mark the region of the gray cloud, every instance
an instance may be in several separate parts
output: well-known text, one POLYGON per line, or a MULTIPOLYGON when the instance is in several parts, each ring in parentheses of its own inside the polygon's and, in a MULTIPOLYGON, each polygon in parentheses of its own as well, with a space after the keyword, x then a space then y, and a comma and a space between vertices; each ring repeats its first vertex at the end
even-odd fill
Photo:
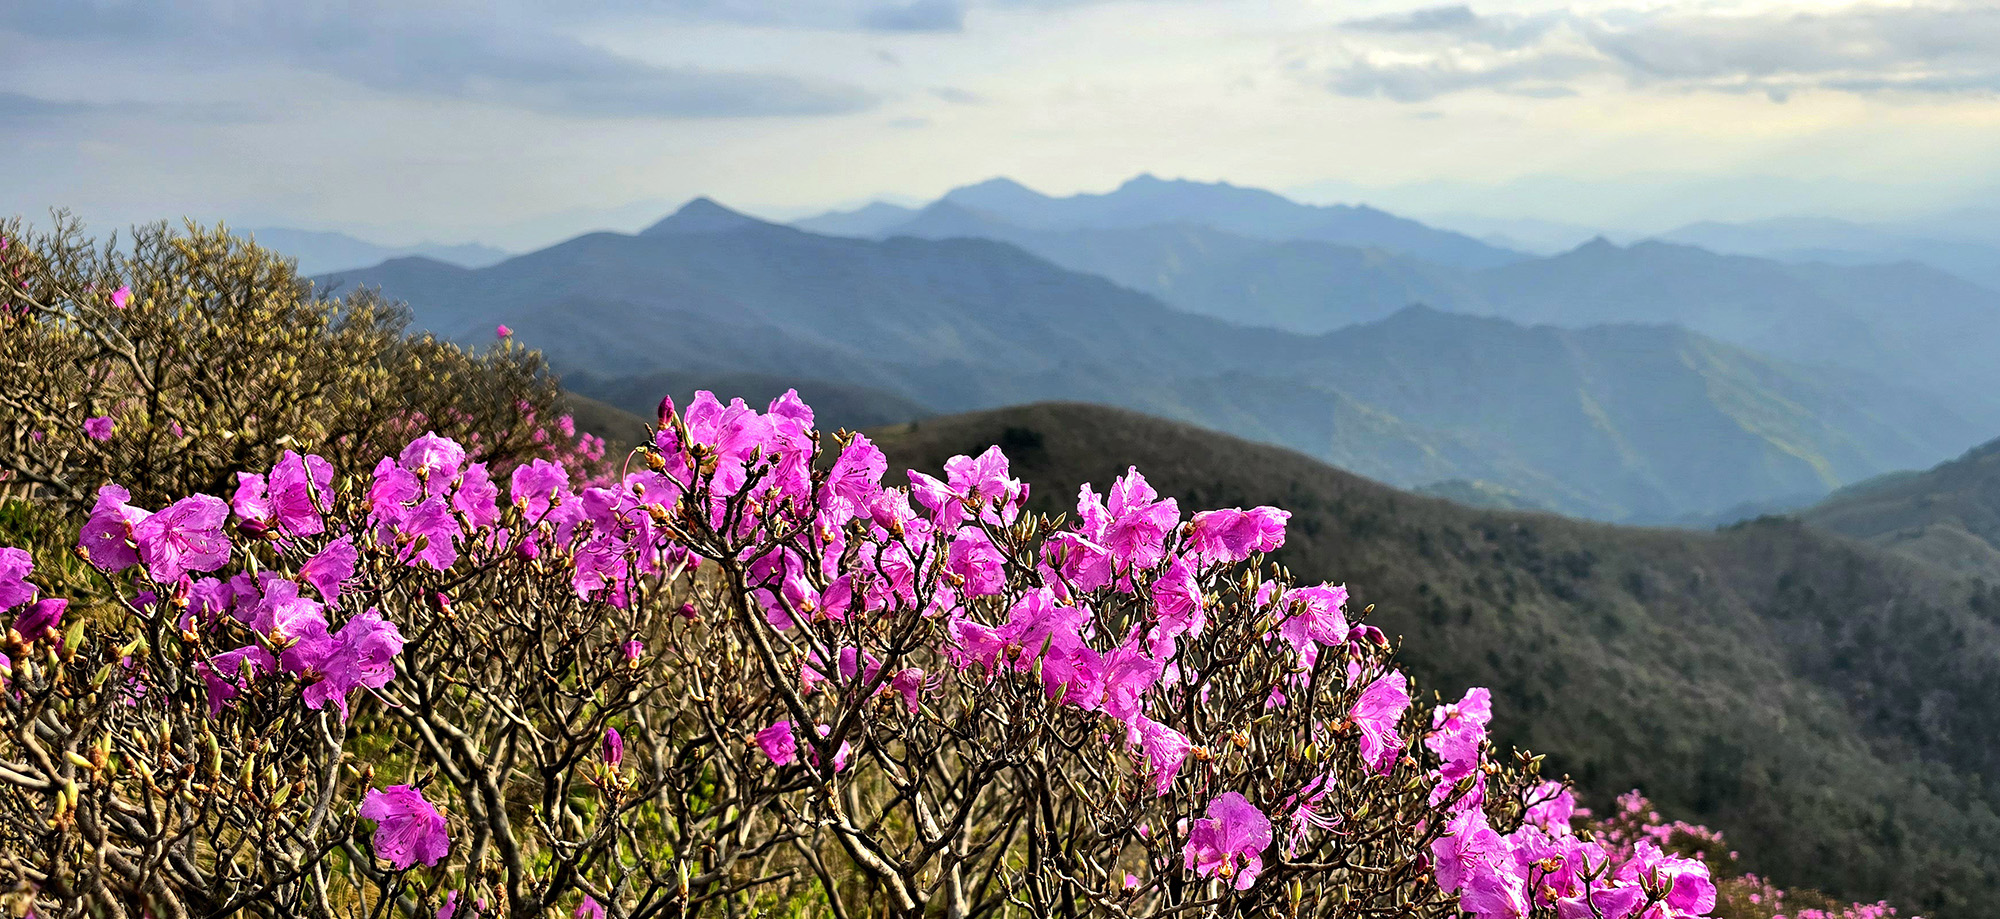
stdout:
POLYGON ((317 41, 296 50, 293 59, 325 72, 340 74, 375 89, 459 98, 557 114, 599 117, 707 117, 838 114, 868 108, 873 97, 856 89, 774 75, 727 73, 651 65, 560 37, 499 32, 450 31, 419 29, 356 32, 333 42, 317 41))
POLYGON ((907 3, 886 5, 869 10, 862 15, 861 24, 868 28, 880 31, 913 32, 960 32, 964 25, 964 10, 957 0, 913 0, 907 3))
POLYGON ((1933 94, 2000 91, 2000 7, 1966 1, 1904 7, 1858 5, 1829 11, 1735 15, 1666 9, 1483 15, 1466 6, 1449 6, 1343 22, 1329 44, 1296 65, 1338 94, 1415 102, 1465 90, 1482 89, 1541 98, 1574 94, 1583 83, 1603 79, 1680 91, 1758 92, 1782 100, 1800 91, 1933 94))
POLYGON ((101 103, 55 100, 11 92, 0 92, 0 119, 26 119, 57 118, 113 112, 118 107, 101 103))
POLYGON ((44 122, 108 117, 121 118, 141 115, 169 118, 183 122, 200 122, 216 124, 239 124, 265 120, 270 114, 255 107, 229 103, 161 102, 124 99, 109 101, 58 99, 16 92, 0 91, 0 120, 11 122, 44 122))
POLYGON ((990 100, 978 93, 959 88, 947 86, 933 87, 930 92, 940 100, 957 105, 971 105, 975 106, 988 104, 990 100))
POLYGON ((869 109, 877 100, 864 90, 838 83, 773 74, 727 72, 661 65, 624 56, 567 37, 550 27, 552 18, 506 3, 493 15, 448 15, 450 2, 399 5, 371 0, 304 4, 202 0, 150 5, 126 0, 82 0, 75 4, 0 5, 0 30, 36 38, 112 44, 124 52, 142 46, 163 54, 199 54, 213 59, 258 60, 325 73, 383 92, 453 98, 579 117, 691 118, 837 114, 869 109))

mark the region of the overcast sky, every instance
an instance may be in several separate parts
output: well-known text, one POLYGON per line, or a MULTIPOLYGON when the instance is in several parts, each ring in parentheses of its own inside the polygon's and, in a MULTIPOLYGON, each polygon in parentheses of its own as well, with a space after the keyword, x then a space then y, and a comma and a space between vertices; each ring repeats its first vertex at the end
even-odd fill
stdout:
POLYGON ((1311 200, 1363 200, 1418 214, 1466 213, 1622 225, 1811 212, 1867 217, 2000 202, 2000 3, 1875 3, 1775 0, 1556 3, 1510 0, 1445 7, 1391 0, 437 0, 10 0, 0 11, 0 209, 34 216, 60 204, 102 224, 179 217, 345 230, 386 242, 477 240, 520 248, 593 226, 635 228, 697 193, 764 215, 790 216, 880 196, 925 200, 957 185, 1005 174, 1049 193, 1103 190, 1138 172, 1269 187, 1311 200))

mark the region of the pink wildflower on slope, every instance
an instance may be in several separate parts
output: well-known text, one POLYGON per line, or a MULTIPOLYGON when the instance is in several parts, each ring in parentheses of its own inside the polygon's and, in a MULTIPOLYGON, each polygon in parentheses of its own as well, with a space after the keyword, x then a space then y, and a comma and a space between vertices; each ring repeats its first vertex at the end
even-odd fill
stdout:
POLYGON ((445 818, 423 796, 419 790, 406 784, 368 792, 358 812, 359 817, 378 823, 373 842, 376 854, 386 859, 399 871, 419 863, 434 865, 448 853, 449 843, 445 818))
POLYGON ((0 610, 12 609, 33 599, 37 592, 36 587, 24 579, 33 566, 32 554, 23 549, 11 547, 0 547, 0 610))
POLYGON ((1360 746, 1363 758, 1370 768, 1381 774, 1388 774, 1401 751, 1403 741, 1396 728, 1398 721, 1411 702, 1407 689, 1407 679, 1401 671, 1392 671, 1378 678, 1361 693, 1350 712, 1350 718, 1361 732, 1360 746))
POLYGON ((1227 792, 1212 800, 1206 810, 1205 818, 1194 821, 1184 851, 1185 866, 1203 877, 1218 876, 1233 880, 1236 890, 1249 890, 1263 869, 1262 853, 1272 842, 1272 826, 1267 816, 1239 793, 1227 792))

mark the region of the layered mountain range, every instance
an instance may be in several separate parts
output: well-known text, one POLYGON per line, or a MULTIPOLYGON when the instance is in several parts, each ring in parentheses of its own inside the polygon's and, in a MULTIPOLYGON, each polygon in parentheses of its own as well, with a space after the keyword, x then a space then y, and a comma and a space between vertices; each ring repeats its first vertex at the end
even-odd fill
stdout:
POLYGON ((640 234, 593 233, 477 270, 409 257, 327 280, 376 287, 413 305, 421 326, 475 344, 503 322, 548 355, 577 391, 649 415, 660 390, 799 388, 848 426, 1055 398, 1127 407, 1289 447, 1391 484, 1611 520, 1669 522, 1727 517, 1732 510, 1792 506, 1885 471, 1931 465, 2000 429, 2000 408, 1977 382, 1999 374, 1980 343, 2000 341, 2000 295, 1920 266, 1808 268, 1666 244, 1593 244, 1554 258, 1533 258, 1368 208, 1304 206, 1260 190, 1140 177, 1109 194, 1050 198, 1004 180, 966 187, 917 212, 884 205, 802 223, 844 236, 767 223, 699 198, 640 234))
MULTIPOLYGON (((1067 268, 1103 276, 1190 312, 1313 334, 1381 318, 1414 302, 1456 312, 1576 328, 1605 323, 1669 323, 1787 361, 1838 366, 1934 390, 1991 432, 2000 425, 2000 363, 1989 356, 2000 339, 2000 292, 1908 257, 1919 249, 1974 266, 1983 247, 1970 243, 1933 246, 1854 228, 1835 265, 1723 254, 1693 245, 1652 239, 1621 247, 1601 238, 1554 257, 1530 258, 1365 208, 1277 207, 1270 193, 1224 185, 1140 178, 1108 195, 1049 199, 1001 180, 961 189, 892 223, 882 209, 803 220, 799 226, 873 237, 986 238, 1012 243, 1067 268), (1281 228, 1254 235, 1245 226, 1281 228), (1131 197, 1122 209, 1103 202, 1131 197), (1172 212, 1183 217, 1140 223, 1172 212)), ((1670 239, 1718 240, 1793 258, 1837 235, 1827 222, 1742 226, 1698 225, 1670 235, 1670 239), (1775 241, 1796 224, 1798 248, 1781 251, 1775 241)))

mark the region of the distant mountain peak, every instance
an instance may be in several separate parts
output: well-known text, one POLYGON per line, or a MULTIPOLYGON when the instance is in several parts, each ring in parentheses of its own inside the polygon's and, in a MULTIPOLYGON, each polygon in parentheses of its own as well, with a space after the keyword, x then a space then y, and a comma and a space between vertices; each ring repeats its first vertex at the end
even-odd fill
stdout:
POLYGON ((980 182, 958 187, 952 191, 1008 192, 1021 192, 1039 194, 1016 180, 1002 176, 997 176, 980 182))
POLYGON ((645 236, 677 234, 705 234, 729 232, 750 227, 767 225, 765 222, 732 210, 705 196, 693 199, 669 216, 641 232, 645 236))
POLYGON ((1004 211, 1011 208, 1036 207, 1046 204, 1053 199, 1010 178, 996 177, 981 182, 952 189, 939 199, 982 209, 1004 211))

